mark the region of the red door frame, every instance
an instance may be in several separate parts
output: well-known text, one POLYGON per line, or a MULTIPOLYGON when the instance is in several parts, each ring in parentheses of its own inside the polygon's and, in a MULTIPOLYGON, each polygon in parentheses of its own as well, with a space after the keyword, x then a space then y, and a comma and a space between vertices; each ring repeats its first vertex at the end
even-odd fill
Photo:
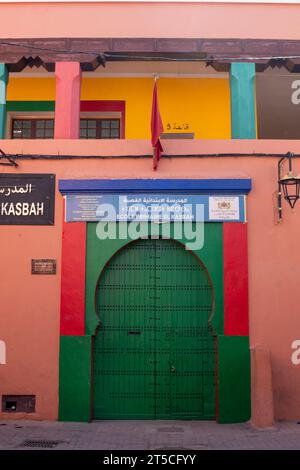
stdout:
MULTIPOLYGON (((223 224, 223 251, 224 273, 224 336, 249 336, 248 315, 248 259, 247 236, 247 223, 231 222, 223 224)), ((86 259, 86 222, 67 222, 63 222, 62 251, 61 298, 61 335, 77 335, 81 336, 85 334, 85 281, 86 259)))

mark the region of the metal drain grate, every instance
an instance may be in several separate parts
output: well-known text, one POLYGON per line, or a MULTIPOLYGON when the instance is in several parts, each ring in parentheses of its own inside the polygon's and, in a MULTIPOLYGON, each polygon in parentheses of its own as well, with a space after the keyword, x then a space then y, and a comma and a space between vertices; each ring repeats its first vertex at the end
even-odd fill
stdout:
POLYGON ((46 440, 26 440, 22 442, 20 446, 22 447, 41 448, 53 448, 65 441, 46 440))

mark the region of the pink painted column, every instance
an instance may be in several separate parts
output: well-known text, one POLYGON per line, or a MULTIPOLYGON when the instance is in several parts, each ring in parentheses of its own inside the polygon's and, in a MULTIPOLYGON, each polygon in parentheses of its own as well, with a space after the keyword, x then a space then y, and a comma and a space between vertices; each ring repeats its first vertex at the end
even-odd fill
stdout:
POLYGON ((272 373, 270 351, 261 345, 257 345, 256 347, 251 348, 252 387, 252 398, 251 402, 252 411, 251 422, 254 427, 263 428, 273 427, 275 422, 274 411, 272 377, 272 373))
POLYGON ((55 121, 54 130, 54 139, 74 139, 79 138, 80 120, 80 103, 81 81, 81 71, 79 62, 57 62, 55 67, 56 83, 55 121))

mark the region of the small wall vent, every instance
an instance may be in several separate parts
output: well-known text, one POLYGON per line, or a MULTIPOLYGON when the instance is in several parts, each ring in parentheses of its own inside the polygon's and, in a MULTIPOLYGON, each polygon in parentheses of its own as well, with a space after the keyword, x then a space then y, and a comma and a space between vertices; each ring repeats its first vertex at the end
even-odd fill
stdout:
POLYGON ((16 412, 31 413, 35 412, 36 399, 36 395, 2 395, 2 412, 16 412))

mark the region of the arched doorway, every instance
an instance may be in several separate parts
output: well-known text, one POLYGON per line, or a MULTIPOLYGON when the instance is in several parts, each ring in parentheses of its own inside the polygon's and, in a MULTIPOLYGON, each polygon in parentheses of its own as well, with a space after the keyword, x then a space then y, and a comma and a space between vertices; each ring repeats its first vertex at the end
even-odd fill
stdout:
POLYGON ((216 375, 214 339, 209 324, 213 306, 213 295, 212 286, 206 269, 196 257, 176 241, 163 239, 143 239, 131 243, 114 255, 100 276, 96 294, 96 301, 100 324, 94 343, 93 377, 94 381, 93 406, 93 418, 98 419, 214 419, 216 414, 215 403, 216 375))

